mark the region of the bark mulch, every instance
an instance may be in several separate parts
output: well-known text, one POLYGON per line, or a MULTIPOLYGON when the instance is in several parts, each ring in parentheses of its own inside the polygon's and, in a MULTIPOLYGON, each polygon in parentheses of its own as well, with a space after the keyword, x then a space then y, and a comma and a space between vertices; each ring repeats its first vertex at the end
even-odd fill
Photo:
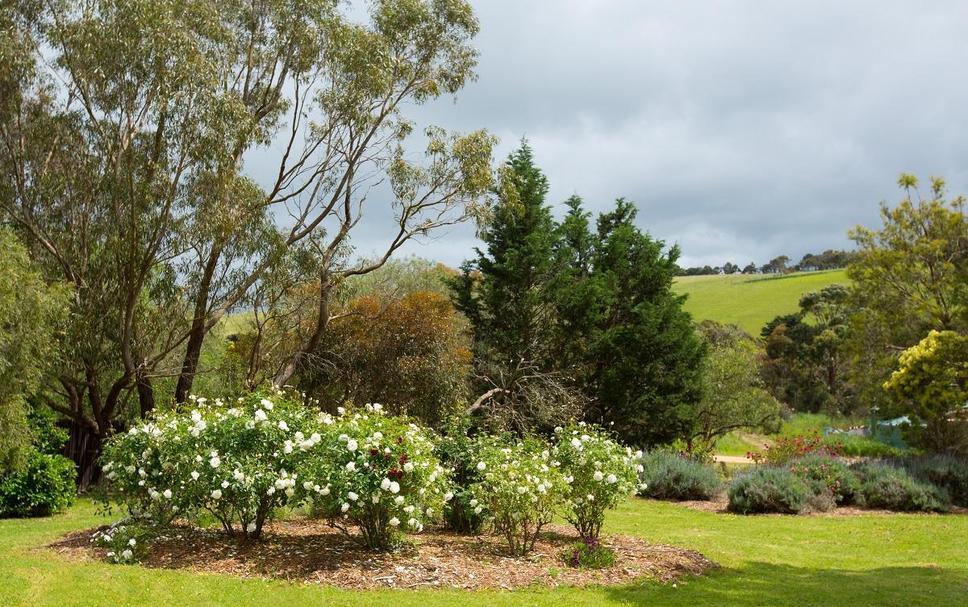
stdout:
MULTIPOLYGON (((624 536, 603 536, 603 543, 616 551, 616 565, 604 570, 575 569, 566 565, 559 555, 576 539, 569 528, 555 526, 539 540, 532 555, 521 558, 509 557, 500 538, 493 536, 469 536, 431 530, 414 537, 412 544, 388 554, 370 553, 321 521, 293 520, 275 522, 267 527, 262 540, 242 544, 215 531, 177 527, 153 542, 143 566, 177 569, 335 586, 348 589, 413 588, 510 589, 537 585, 549 587, 626 584, 645 579, 671 582, 685 575, 698 575, 717 566, 699 553, 670 546, 651 544, 642 539, 624 536)), ((61 553, 79 558, 103 558, 105 551, 92 545, 90 539, 94 529, 70 534, 49 547, 61 553)))

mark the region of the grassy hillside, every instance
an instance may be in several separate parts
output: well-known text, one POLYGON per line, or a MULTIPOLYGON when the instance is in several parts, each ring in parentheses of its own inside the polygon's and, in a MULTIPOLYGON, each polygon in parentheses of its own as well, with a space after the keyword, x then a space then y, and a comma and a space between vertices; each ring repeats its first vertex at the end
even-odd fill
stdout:
POLYGON ((753 335, 758 335, 763 325, 777 315, 797 311, 799 299, 803 294, 820 289, 831 284, 848 282, 844 269, 820 272, 796 273, 776 277, 736 275, 724 276, 694 276, 677 278, 674 287, 677 292, 689 295, 685 307, 697 320, 714 320, 719 322, 737 324, 753 335))

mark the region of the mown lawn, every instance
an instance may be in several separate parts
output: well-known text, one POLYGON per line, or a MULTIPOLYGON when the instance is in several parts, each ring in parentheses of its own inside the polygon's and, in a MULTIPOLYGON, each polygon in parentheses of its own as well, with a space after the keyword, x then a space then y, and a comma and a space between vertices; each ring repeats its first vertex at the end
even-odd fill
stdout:
POLYGON ((610 517, 607 532, 640 535, 654 541, 695 548, 724 566, 706 577, 686 579, 674 586, 654 583, 612 588, 476 592, 452 591, 382 591, 354 592, 274 581, 245 580, 224 576, 69 560, 43 547, 64 533, 105 523, 85 501, 66 514, 44 520, 0 520, 0 605, 112 606, 223 605, 229 606, 378 605, 429 607, 440 605, 677 605, 696 607, 707 605, 936 606, 968 605, 968 515, 913 515, 834 517, 745 517, 697 512, 672 504, 633 499, 610 517))
POLYGON ((736 324, 754 336, 758 336, 763 326, 778 315, 797 312, 800 296, 835 283, 845 284, 850 283, 843 269, 819 272, 797 273, 774 277, 757 275, 701 276, 678 277, 672 286, 675 292, 688 295, 684 308, 698 321, 707 320, 736 324))

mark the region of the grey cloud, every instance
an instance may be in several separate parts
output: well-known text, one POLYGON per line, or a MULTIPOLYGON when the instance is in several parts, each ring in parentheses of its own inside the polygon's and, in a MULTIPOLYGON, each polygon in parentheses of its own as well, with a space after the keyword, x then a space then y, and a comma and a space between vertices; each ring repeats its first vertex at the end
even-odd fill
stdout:
MULTIPOLYGON (((527 135, 552 185, 549 201, 558 203, 574 192, 583 196, 593 211, 604 210, 620 195, 638 202, 641 226, 657 237, 682 245, 684 264, 761 261, 782 253, 797 257, 805 252, 849 245, 845 232, 856 223, 876 224, 878 202, 900 198, 894 183, 900 171, 945 175, 955 194, 968 187, 968 139, 968 82, 963 73, 968 50, 968 6, 957 0, 926 3, 873 1, 767 2, 748 0, 701 1, 579 0, 478 0, 474 3, 481 21, 479 78, 457 96, 414 109, 414 119, 464 131, 484 127, 501 137, 500 159, 527 135)), ((455 264, 472 254, 474 229, 463 225, 407 251, 455 264)), ((377 250, 388 226, 386 213, 375 212, 356 243, 361 254, 377 250)))

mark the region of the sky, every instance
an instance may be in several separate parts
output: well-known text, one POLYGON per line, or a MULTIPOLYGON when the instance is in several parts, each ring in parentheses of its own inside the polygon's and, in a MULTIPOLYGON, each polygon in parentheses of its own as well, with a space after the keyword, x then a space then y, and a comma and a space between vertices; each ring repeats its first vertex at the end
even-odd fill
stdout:
MULTIPOLYGON (((478 78, 456 96, 420 107, 409 114, 419 125, 434 124, 464 132, 484 127, 501 139, 495 155, 499 162, 526 136, 551 184, 548 201, 560 217, 565 198, 578 193, 593 213, 608 209, 620 195, 637 203, 639 227, 682 249, 681 265, 763 262, 783 253, 797 261, 804 253, 851 246, 846 232, 855 224, 877 225, 879 203, 900 201, 896 180, 900 172, 945 176, 953 193, 968 191, 968 3, 961 1, 894 2, 882 0, 794 1, 730 0, 471 0, 480 20, 478 78)), ((466 224, 408 246, 404 252, 456 265, 473 254, 474 228, 466 224)), ((389 234, 389 212, 375 205, 354 242, 359 253, 377 252, 389 234)))

